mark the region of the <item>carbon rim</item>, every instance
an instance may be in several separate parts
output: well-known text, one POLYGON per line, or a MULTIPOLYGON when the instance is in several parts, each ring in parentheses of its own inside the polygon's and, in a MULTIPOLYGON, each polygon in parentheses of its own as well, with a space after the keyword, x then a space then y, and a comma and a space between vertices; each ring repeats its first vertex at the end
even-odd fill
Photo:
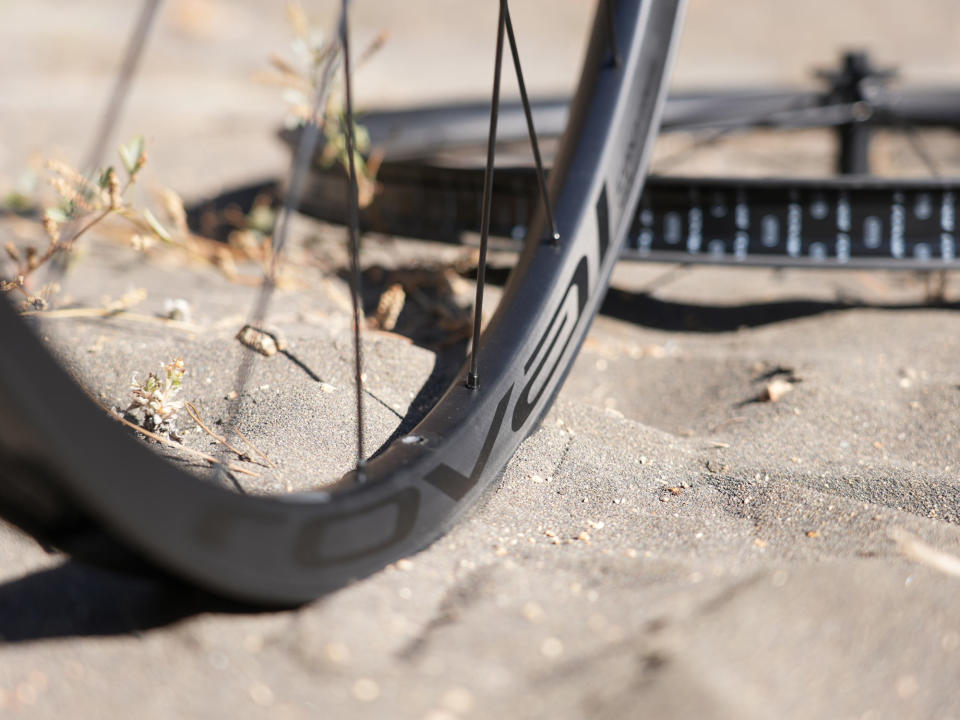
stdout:
POLYGON ((301 602, 371 572, 424 546, 443 531, 486 489, 547 409, 577 351, 604 292, 608 278, 631 223, 630 211, 639 196, 652 136, 664 98, 664 79, 675 43, 683 1, 655 2, 615 2, 615 44, 622 63, 611 65, 606 8, 599 8, 569 128, 550 181, 562 244, 541 243, 542 220, 531 227, 527 245, 480 347, 481 389, 467 390, 463 373, 424 421, 365 467, 367 482, 332 497, 322 493, 255 499, 203 484, 159 460, 146 448, 124 434, 82 395, 7 305, 0 303, 0 333, 20 351, 0 354, 0 435, 8 446, 6 454, 49 470, 57 487, 78 500, 117 533, 163 565, 207 587, 246 600, 271 603, 301 602), (50 396, 63 403, 56 414, 45 405, 50 396), (118 467, 137 471, 117 474, 118 467))
MULTIPOLYGON (((913 134, 918 127, 959 128, 956 89, 891 89, 881 81, 892 72, 873 69, 865 54, 848 53, 839 69, 819 74, 832 82, 831 89, 820 92, 783 89, 723 90, 681 93, 668 97, 661 130, 707 131, 707 143, 731 132, 763 128, 785 130, 832 128, 840 139, 837 161, 844 176, 811 178, 779 177, 737 178, 650 176, 638 205, 622 258, 628 260, 784 267, 944 270, 957 267, 955 221, 960 183, 956 178, 940 179, 936 164, 913 134), (878 178, 865 174, 869 133, 882 127, 903 133, 933 179, 878 178)), ((475 201, 480 185, 478 171, 471 165, 470 148, 478 139, 479 109, 470 103, 371 113, 366 119, 374 142, 388 157, 379 174, 383 191, 362 218, 366 229, 456 243, 479 226, 475 201)), ((536 202, 534 175, 529 167, 501 169, 495 182, 491 233, 506 239, 499 247, 518 249, 536 202)), ((337 173, 314 166, 304 211, 328 220, 342 217, 336 189, 342 181, 337 173)), ((562 99, 551 99, 534 106, 538 126, 548 138, 567 117, 567 105, 562 99)), ((523 129, 519 105, 502 110, 503 143, 517 142, 523 129)))

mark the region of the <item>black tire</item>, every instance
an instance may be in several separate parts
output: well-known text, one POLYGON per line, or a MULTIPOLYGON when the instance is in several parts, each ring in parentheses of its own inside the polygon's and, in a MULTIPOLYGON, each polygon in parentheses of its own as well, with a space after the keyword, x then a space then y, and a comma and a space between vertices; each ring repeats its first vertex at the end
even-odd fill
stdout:
MULTIPOLYGON (((620 258, 627 260, 801 268, 856 268, 898 270, 943 270, 960 268, 956 227, 960 182, 957 178, 903 179, 852 175, 814 178, 748 178, 649 176, 620 258)), ((373 142, 387 157, 377 178, 382 190, 360 219, 366 230, 454 243, 480 227, 479 198, 483 180, 482 169, 463 160, 483 137, 483 109, 474 103, 369 113, 364 119, 373 142)), ((748 131, 762 126, 786 129, 835 127, 847 121, 848 106, 837 105, 827 93, 784 89, 722 90, 671 95, 665 107, 660 130, 748 131)), ((960 128, 960 94, 954 88, 885 90, 872 100, 869 123, 874 128, 960 128)), ((499 169, 494 181, 491 234, 509 240, 500 247, 519 248, 538 195, 536 174, 530 166, 499 169)), ((319 218, 341 222, 345 218, 343 172, 316 165, 301 209, 319 218)), ((567 103, 559 98, 535 104, 534 113, 542 135, 555 134, 567 115, 567 103)), ((525 131, 521 107, 514 103, 501 112, 502 142, 517 142, 525 131)), ((284 133, 287 142, 295 145, 296 134, 284 133)))
MULTIPOLYGON (((620 256, 624 260, 776 267, 853 268, 896 270, 944 270, 960 268, 956 224, 960 187, 958 179, 901 179, 854 176, 830 178, 732 178, 649 176, 620 256)), ((483 180, 481 170, 404 161, 384 164, 378 177, 383 190, 361 219, 365 230, 459 244, 464 232, 477 232, 480 222, 477 200, 483 180)), ((499 170, 494 182, 491 234, 506 239, 498 243, 502 249, 521 249, 531 208, 536 207, 538 191, 536 176, 532 168, 511 168, 499 170)), ((316 171, 310 179, 303 209, 319 218, 336 221, 343 218, 343 173, 316 171)))
POLYGON ((608 18, 601 2, 568 127, 550 179, 561 243, 540 242, 543 224, 533 223, 527 244, 480 346, 480 389, 465 388, 465 368, 429 415, 411 432, 368 463, 365 482, 335 494, 318 493, 266 498, 241 495, 201 482, 164 461, 120 429, 76 387, 8 304, 0 301, 0 464, 45 479, 28 486, 8 472, 1 496, 7 515, 43 522, 75 502, 156 563, 207 588, 238 599, 273 605, 304 602, 424 547, 445 530, 484 493, 547 410, 573 360, 605 292, 610 273, 629 230, 665 94, 665 79, 677 36, 684 0, 617 0, 614 26, 622 64, 611 64, 608 18), (58 398, 52 413, 48 398, 58 398))

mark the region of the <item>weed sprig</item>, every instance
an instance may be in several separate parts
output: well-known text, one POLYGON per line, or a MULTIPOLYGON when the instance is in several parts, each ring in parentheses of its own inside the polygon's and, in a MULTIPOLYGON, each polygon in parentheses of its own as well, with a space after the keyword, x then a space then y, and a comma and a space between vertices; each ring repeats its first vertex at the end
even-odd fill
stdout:
POLYGON ((47 306, 46 295, 50 288, 35 294, 29 290, 29 279, 34 272, 59 254, 70 252, 79 238, 110 215, 123 217, 134 225, 139 232, 166 242, 172 242, 171 235, 148 209, 136 210, 125 198, 148 161, 142 136, 138 136, 117 150, 126 176, 122 180, 113 165, 86 176, 66 163, 52 160, 46 163, 46 167, 52 174, 50 184, 60 198, 60 205, 46 210, 43 217, 43 225, 48 241, 45 249, 29 246, 22 250, 8 242, 4 249, 16 267, 12 279, 0 280, 0 293, 20 292, 26 299, 24 310, 44 310, 47 306))
POLYGON ((175 399, 180 390, 186 370, 184 360, 179 357, 163 365, 159 374, 152 372, 141 382, 137 380, 137 374, 133 376, 130 387, 133 397, 131 404, 126 410, 125 414, 140 415, 139 425, 148 431, 176 435, 175 423, 178 411, 183 408, 183 402, 175 399))
MULTIPOLYGON (((272 68, 279 74, 272 79, 284 88, 284 97, 291 109, 286 123, 291 127, 297 127, 313 121, 323 130, 325 142, 319 159, 326 167, 338 162, 347 170, 349 163, 346 148, 346 122, 341 92, 328 92, 325 105, 314 114, 313 99, 325 90, 323 86, 328 80, 323 71, 329 58, 341 52, 340 40, 334 35, 328 37, 320 30, 311 26, 299 3, 291 2, 287 5, 288 20, 295 36, 291 44, 293 61, 277 53, 270 57, 272 68)), ((372 202, 376 191, 376 178, 383 154, 371 148, 369 135, 365 127, 355 121, 353 131, 355 141, 354 162, 358 177, 359 207, 364 208, 372 202)), ((357 69, 363 66, 386 42, 388 34, 383 31, 361 52, 356 62, 357 69)))

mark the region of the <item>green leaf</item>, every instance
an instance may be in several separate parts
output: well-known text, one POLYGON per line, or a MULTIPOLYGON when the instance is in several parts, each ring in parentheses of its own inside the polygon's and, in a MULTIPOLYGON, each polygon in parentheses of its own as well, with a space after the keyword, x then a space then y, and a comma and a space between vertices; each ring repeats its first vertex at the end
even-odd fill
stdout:
POLYGON ((67 214, 62 208, 50 208, 45 211, 45 216, 56 223, 65 223, 69 219, 67 214))
POLYGON ((157 219, 149 209, 143 209, 143 216, 150 228, 157 237, 165 242, 172 242, 173 239, 171 235, 157 219))
POLYGON ((109 166, 101 172, 98 178, 97 183, 98 187, 105 190, 108 189, 110 176, 113 171, 112 166, 109 166))
POLYGON ((365 126, 354 122, 354 133, 356 149, 361 152, 365 152, 369 150, 371 141, 368 129, 365 126))
POLYGON ((29 196, 15 190, 8 193, 0 204, 3 208, 15 213, 28 212, 33 206, 33 202, 29 196))
POLYGON ((271 233, 275 225, 276 215, 275 211, 267 205, 258 205, 253 208, 247 216, 247 224, 249 228, 265 234, 271 233))
POLYGON ((144 144, 144 137, 141 135, 135 137, 125 145, 119 146, 119 155, 128 174, 133 175, 138 171, 143 162, 144 144))

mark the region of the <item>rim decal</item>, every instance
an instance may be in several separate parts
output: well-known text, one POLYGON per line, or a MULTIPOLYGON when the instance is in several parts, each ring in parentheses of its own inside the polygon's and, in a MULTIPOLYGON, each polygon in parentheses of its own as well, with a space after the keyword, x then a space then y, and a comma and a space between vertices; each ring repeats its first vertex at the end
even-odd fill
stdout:
POLYGON ((427 474, 425 480, 455 501, 461 500, 476 484, 486 465, 500 430, 514 386, 511 385, 497 407, 482 448, 470 476, 465 476, 446 464, 440 465, 427 474))
POLYGON ((540 362, 525 387, 517 402, 512 419, 512 428, 515 432, 520 430, 541 398, 563 357, 574 334, 574 330, 582 316, 588 295, 589 277, 587 258, 583 255, 577 266, 561 302, 527 362, 524 369, 528 371, 535 359, 541 357, 540 362), (552 352, 563 334, 566 334, 558 352, 552 352), (530 399, 533 386, 541 381, 534 397, 530 399), (553 358, 544 376, 545 365, 553 358), (545 341, 552 337, 549 344, 545 341), (541 352, 546 345, 546 351, 541 352))

